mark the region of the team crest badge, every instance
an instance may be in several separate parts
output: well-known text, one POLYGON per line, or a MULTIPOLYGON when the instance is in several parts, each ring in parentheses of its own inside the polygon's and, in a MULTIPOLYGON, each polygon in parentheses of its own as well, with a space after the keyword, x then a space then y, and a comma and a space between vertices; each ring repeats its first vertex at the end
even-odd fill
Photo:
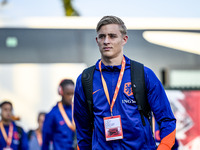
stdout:
POLYGON ((19 140, 20 138, 19 134, 17 133, 19 132, 14 132, 13 137, 15 138, 13 139, 19 140))
POLYGON ((60 120, 62 121, 59 121, 59 123, 61 126, 65 124, 64 120, 60 120))
POLYGON ((131 82, 127 82, 129 83, 125 83, 124 86, 124 93, 128 96, 134 95, 133 94, 132 87, 131 86, 131 82))

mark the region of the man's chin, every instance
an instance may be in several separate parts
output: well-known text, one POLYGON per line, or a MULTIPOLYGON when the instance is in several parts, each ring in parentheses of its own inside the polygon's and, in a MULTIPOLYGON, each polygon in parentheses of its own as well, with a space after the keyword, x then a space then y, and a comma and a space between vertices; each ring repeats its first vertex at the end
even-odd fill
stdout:
POLYGON ((13 119, 9 118, 4 118, 3 120, 6 122, 9 122, 13 119))
POLYGON ((102 57, 108 59, 109 59, 113 58, 113 54, 112 54, 109 52, 104 52, 106 53, 102 54, 102 57))

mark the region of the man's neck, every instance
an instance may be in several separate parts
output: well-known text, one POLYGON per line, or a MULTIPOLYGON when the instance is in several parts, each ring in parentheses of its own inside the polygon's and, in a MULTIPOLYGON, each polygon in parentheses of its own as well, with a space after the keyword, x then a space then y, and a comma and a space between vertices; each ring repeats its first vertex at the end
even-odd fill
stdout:
POLYGON ((42 133, 42 129, 38 127, 36 130, 36 132, 42 133))
POLYGON ((112 58, 108 58, 102 57, 101 59, 104 65, 107 66, 116 66, 121 65, 123 59, 123 55, 118 57, 112 58))
POLYGON ((72 104, 67 103, 62 99, 61 101, 64 107, 65 106, 70 106, 72 104))
POLYGON ((8 120, 10 121, 5 120, 1 120, 1 121, 3 124, 4 125, 11 125, 9 124, 13 121, 8 120))

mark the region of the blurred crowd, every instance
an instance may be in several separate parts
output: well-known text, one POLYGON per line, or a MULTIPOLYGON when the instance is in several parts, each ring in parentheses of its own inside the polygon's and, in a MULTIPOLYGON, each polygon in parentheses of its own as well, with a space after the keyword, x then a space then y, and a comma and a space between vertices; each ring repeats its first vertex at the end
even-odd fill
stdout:
POLYGON ((12 103, 8 100, 3 100, 0 105, 0 113, 1 117, 0 126, 0 150, 51 150, 55 149, 57 150, 62 149, 75 150, 77 145, 75 133, 75 126, 74 122, 72 118, 72 100, 74 93, 74 82, 69 79, 63 79, 60 83, 58 89, 58 93, 61 97, 61 100, 53 107, 51 111, 47 113, 45 112, 39 112, 37 120, 38 126, 36 129, 31 129, 27 132, 24 131, 23 127, 21 127, 17 124, 17 120, 19 120, 19 117, 14 116, 13 111, 13 107, 12 103))

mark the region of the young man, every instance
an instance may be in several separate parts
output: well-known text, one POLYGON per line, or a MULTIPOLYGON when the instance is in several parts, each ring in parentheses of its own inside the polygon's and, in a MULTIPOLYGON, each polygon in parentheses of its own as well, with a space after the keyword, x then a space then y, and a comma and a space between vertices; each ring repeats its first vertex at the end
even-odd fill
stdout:
POLYGON ((12 116, 13 116, 12 112, 13 108, 12 103, 8 101, 3 101, 0 106, 1 112, 0 131, 0 150, 28 150, 28 141, 27 136, 22 128, 16 125, 12 120, 12 116))
POLYGON ((75 132, 75 125, 73 121, 72 120, 72 100, 74 93, 74 84, 73 80, 65 79, 61 81, 61 82, 58 89, 59 95, 63 96, 62 97, 62 100, 55 105, 52 110, 46 115, 43 127, 43 139, 42 150, 49 150, 50 142, 53 142, 53 148, 56 150, 62 150, 66 149, 69 150, 73 150, 73 144, 75 132))
POLYGON ((176 120, 171 110, 170 105, 162 85, 152 70, 144 66, 145 86, 146 94, 148 101, 157 121, 161 127, 161 143, 157 148, 153 137, 149 121, 145 116, 144 118, 146 125, 143 124, 139 110, 135 100, 131 86, 131 78, 130 59, 123 54, 123 47, 127 42, 128 38, 127 34, 127 30, 123 22, 120 18, 113 16, 104 16, 99 22, 96 29, 97 33, 96 41, 98 45, 101 55, 101 59, 97 61, 93 77, 93 110, 94 118, 93 127, 91 130, 91 117, 89 113, 87 104, 81 80, 81 75, 78 77, 75 90, 74 105, 74 117, 76 125, 78 146, 80 150, 88 150, 92 149, 97 150, 104 150, 102 149, 111 150, 113 149, 118 150, 156 150, 154 149, 162 150, 170 150, 174 143, 176 126, 176 120))
POLYGON ((28 132, 29 146, 29 150, 41 150, 42 142, 42 130, 45 117, 46 113, 44 112, 40 112, 38 115, 38 120, 37 118, 38 124, 38 128, 35 130, 31 130, 28 132))

